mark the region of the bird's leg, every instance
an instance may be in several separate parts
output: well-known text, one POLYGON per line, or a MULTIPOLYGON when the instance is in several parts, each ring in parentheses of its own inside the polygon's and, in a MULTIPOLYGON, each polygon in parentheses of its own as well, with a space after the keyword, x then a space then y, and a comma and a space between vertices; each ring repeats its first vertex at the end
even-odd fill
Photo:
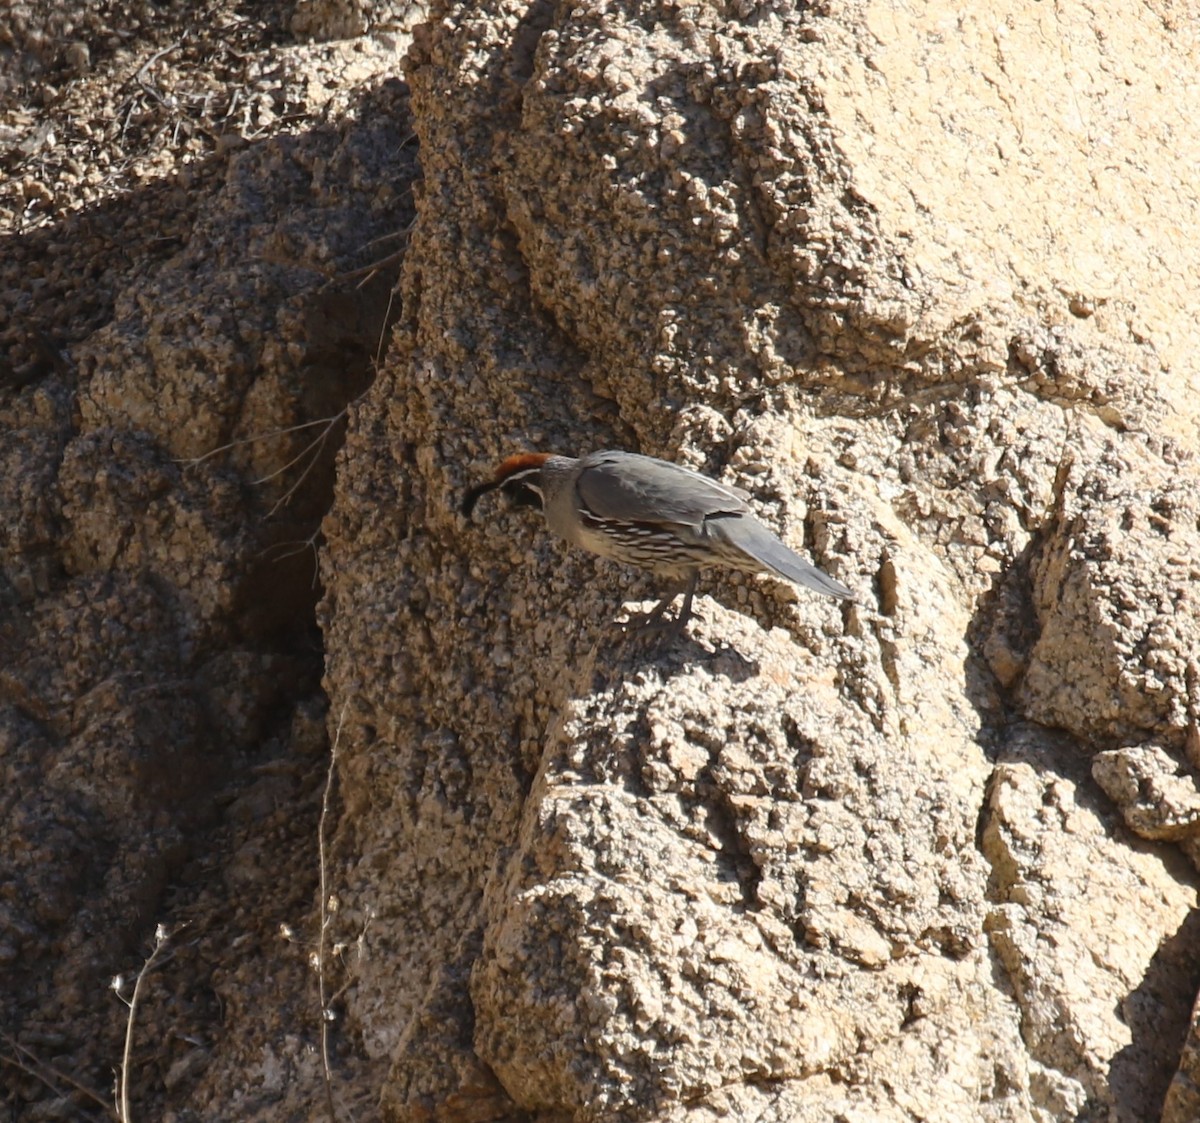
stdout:
POLYGON ((640 626, 645 629, 653 628, 661 622, 667 608, 681 592, 683 586, 675 586, 664 595, 655 606, 640 622, 640 626))
MULTIPOLYGON (((686 594, 685 613, 690 612, 691 597, 695 587, 696 577, 694 571, 691 577, 674 585, 666 593, 647 614, 631 617, 623 627, 640 632, 654 631, 666 626, 661 621, 668 607, 682 591, 686 594)), ((671 626, 673 630, 677 625, 676 621, 671 626)))
POLYGON ((648 613, 631 616, 622 626, 626 630, 631 630, 639 632, 651 630, 661 626, 661 621, 666 609, 682 589, 682 586, 676 586, 666 593, 648 613))
POLYGON ((698 570, 693 569, 684 588, 684 600, 678 615, 670 627, 670 642, 677 642, 683 635, 687 623, 691 616, 693 599, 698 579, 698 570))
POLYGON ((651 611, 643 617, 631 619, 625 626, 634 628, 639 635, 660 630, 667 633, 668 642, 675 643, 681 638, 691 614, 694 595, 698 579, 698 570, 692 570, 687 578, 677 584, 664 595, 651 611), (662 622, 665 611, 680 593, 685 595, 679 614, 669 623, 662 622))

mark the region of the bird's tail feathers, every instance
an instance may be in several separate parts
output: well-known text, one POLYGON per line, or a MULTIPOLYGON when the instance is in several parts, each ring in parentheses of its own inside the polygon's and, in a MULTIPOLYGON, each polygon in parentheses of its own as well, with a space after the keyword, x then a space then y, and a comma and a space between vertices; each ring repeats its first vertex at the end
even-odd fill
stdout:
POLYGON ((761 564, 763 568, 783 578, 834 598, 852 600, 856 597, 850 589, 801 557, 776 538, 766 527, 754 520, 744 518, 709 520, 709 526, 735 548, 761 564))

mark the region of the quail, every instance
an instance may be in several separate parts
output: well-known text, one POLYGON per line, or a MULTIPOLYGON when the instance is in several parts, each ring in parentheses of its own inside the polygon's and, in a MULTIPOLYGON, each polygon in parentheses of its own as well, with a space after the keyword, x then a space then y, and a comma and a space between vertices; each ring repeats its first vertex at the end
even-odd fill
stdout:
POLYGON ((530 452, 510 456, 499 465, 492 479, 466 491, 461 513, 469 519, 481 495, 499 489, 515 506, 540 508, 552 533, 600 556, 672 577, 676 583, 645 619, 655 625, 680 590, 685 598, 671 631, 680 636, 690 615, 699 569, 714 565, 754 573, 766 572, 839 599, 854 600, 854 592, 792 551, 755 518, 744 491, 718 482, 689 469, 659 459, 612 449, 577 458, 530 452))

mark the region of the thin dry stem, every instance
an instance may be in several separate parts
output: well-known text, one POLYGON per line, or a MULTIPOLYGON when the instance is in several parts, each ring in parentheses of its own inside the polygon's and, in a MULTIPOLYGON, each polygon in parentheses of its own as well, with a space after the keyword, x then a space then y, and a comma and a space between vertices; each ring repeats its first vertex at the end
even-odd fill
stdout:
POLYGON ((328 423, 318 438, 308 444, 303 451, 278 470, 254 482, 263 484, 311 453, 309 460, 300 476, 284 493, 271 508, 269 516, 275 515, 281 507, 285 505, 301 486, 318 461, 321 451, 335 424, 348 414, 349 404, 339 413, 328 419, 328 423))
POLYGON ((316 588, 320 577, 319 562, 317 551, 317 540, 320 535, 320 527, 306 539, 275 543, 261 552, 261 556, 275 562, 279 562, 311 550, 313 555, 314 568, 312 582, 312 587, 316 588))
POLYGON ((100 1093, 48 1062, 41 1060, 32 1051, 8 1034, 0 1034, 0 1040, 12 1051, 12 1055, 0 1054, 0 1063, 6 1064, 36 1079, 56 1095, 63 1096, 63 1085, 72 1088, 96 1104, 117 1123, 121 1123, 113 1107, 100 1093))
POLYGON ((117 1117, 120 1123, 133 1123, 129 1105, 129 1079, 134 1037, 136 1014, 145 979, 169 941, 168 933, 163 925, 158 925, 155 932, 155 947, 139 971, 135 983, 133 993, 128 1003, 129 1009, 123 1053, 118 1083, 117 1117))
POLYGON ((232 441, 217 447, 198 457, 180 459, 175 462, 191 466, 198 465, 219 454, 234 448, 281 436, 320 425, 330 425, 346 412, 346 408, 332 416, 302 423, 289 427, 274 430, 253 436, 232 441))
POLYGON ((320 1011, 320 1037, 322 1068, 328 1114, 331 1123, 336 1123, 337 1115, 334 1101, 332 1071, 329 1053, 329 1032, 330 1012, 328 1006, 327 982, 325 969, 327 931, 330 924, 327 853, 327 825, 336 773, 337 755, 347 702, 342 707, 331 749, 318 827, 319 891, 319 930, 317 952, 317 965, 320 1011))

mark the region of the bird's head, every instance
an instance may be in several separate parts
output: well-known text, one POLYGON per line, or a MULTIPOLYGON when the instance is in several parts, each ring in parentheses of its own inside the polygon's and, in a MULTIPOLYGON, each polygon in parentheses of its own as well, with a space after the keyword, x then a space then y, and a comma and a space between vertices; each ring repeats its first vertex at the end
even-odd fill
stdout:
POLYGON ((482 495, 490 491, 499 490, 505 494, 513 507, 532 507, 542 511, 544 502, 541 469, 552 454, 527 452, 507 457, 497 468, 492 479, 469 489, 464 496, 461 506, 462 514, 469 519, 477 502, 482 495))

